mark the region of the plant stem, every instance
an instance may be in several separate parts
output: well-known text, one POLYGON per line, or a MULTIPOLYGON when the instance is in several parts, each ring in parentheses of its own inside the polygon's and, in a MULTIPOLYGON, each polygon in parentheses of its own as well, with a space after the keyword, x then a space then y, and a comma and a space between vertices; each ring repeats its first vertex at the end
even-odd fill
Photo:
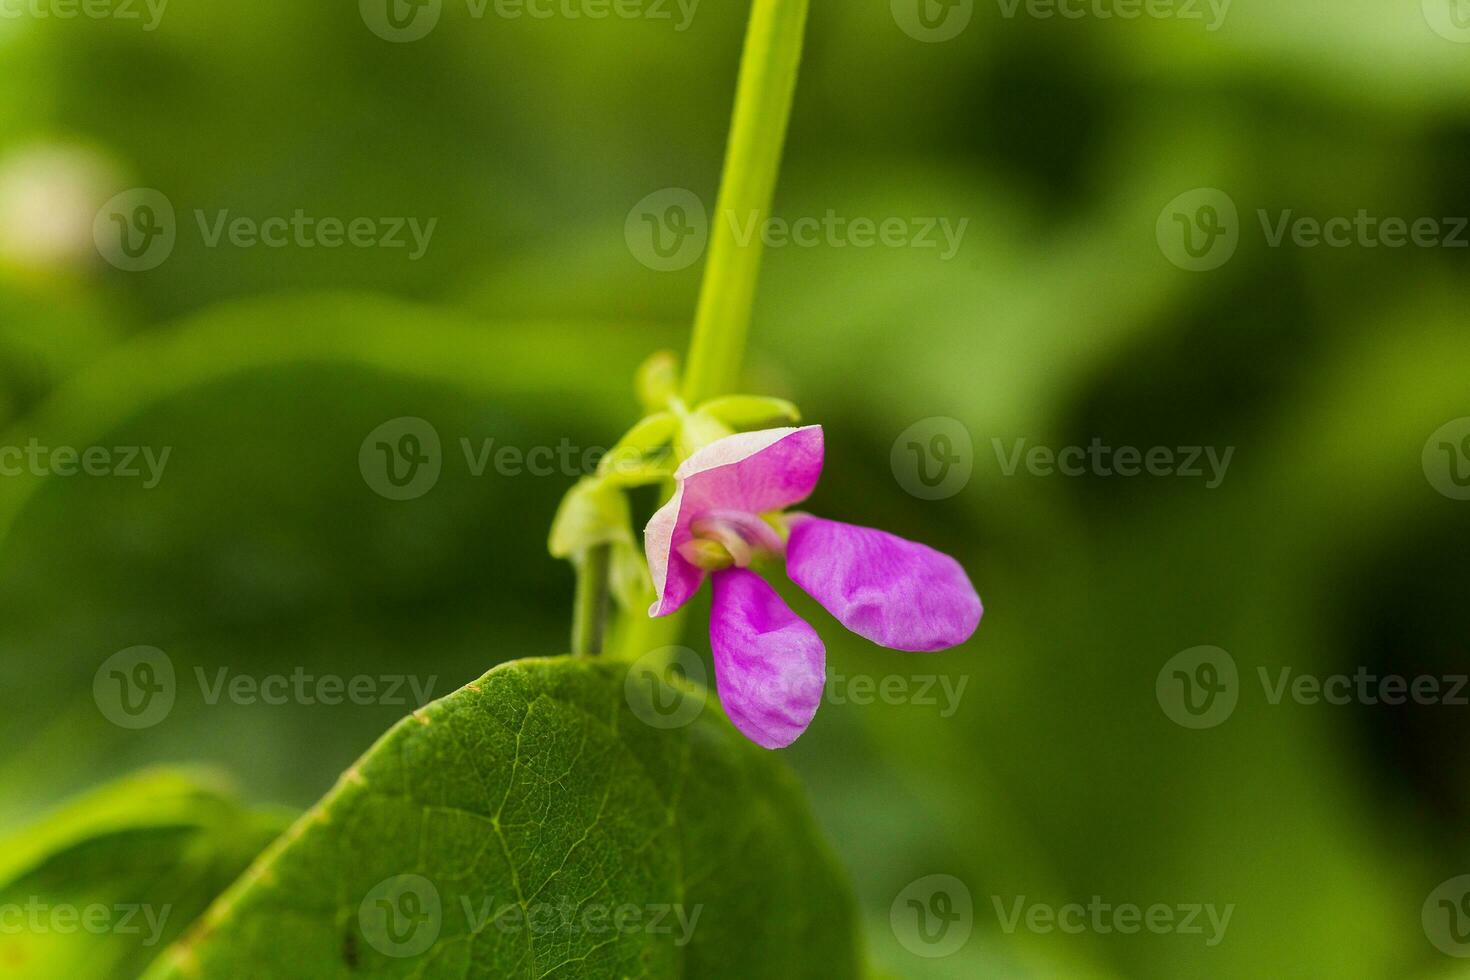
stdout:
POLYGON ((593 656, 601 654, 603 647, 603 635, 608 612, 611 545, 598 545, 588 550, 586 554, 577 564, 576 588, 572 629, 572 654, 580 656, 593 656))
MULTIPOLYGON (((720 191, 710 233, 710 245, 682 387, 682 401, 692 406, 734 389, 739 379, 764 243, 758 231, 769 215, 779 170, 800 63, 809 0, 754 0, 744 47, 720 191), (754 217, 756 233, 743 243, 735 235, 737 216, 743 228, 754 217)), ((617 655, 629 660, 678 641, 686 614, 686 609, 654 621, 638 615, 638 621, 621 624, 615 643, 617 655)), ((583 575, 579 575, 578 623, 581 618, 583 575)))
POLYGON ((809 0, 754 0, 743 54, 721 187, 710 231, 710 245, 683 385, 684 400, 692 405, 733 390, 739 378, 763 248, 760 230, 769 215, 784 146, 801 55, 809 0), (753 218, 755 233, 743 244, 736 237, 736 219, 742 228, 753 218))

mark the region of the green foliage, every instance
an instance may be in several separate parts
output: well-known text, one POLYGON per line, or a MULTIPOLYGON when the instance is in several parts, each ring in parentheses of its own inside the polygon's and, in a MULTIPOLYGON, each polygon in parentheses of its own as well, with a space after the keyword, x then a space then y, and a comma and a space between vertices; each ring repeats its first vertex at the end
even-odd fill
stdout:
POLYGON ((31 828, 0 840, 0 906, 6 913, 0 936, 0 977, 17 980, 66 980, 80 976, 134 978, 194 920, 288 824, 288 814, 248 809, 214 778, 162 769, 130 777, 91 792, 51 814, 31 828))
POLYGON ((800 411, 794 404, 783 399, 760 396, 742 395, 730 395, 712 399, 698 407, 699 411, 737 430, 758 429, 794 423, 800 419, 800 411))
MULTIPOLYGON (((812 509, 918 538, 959 556, 987 601, 987 619, 967 649, 914 659, 848 638, 798 593, 788 598, 822 630, 834 675, 969 682, 953 713, 917 704, 829 702, 785 761, 800 777, 860 899, 865 940, 886 976, 920 978, 1447 976, 1417 921, 1423 896, 1470 858, 1470 762, 1460 709, 1402 713, 1244 701, 1220 729, 1189 733, 1167 722, 1152 694, 1160 664, 1199 642, 1228 648, 1252 684, 1257 670, 1463 672, 1468 512, 1427 485, 1418 460, 1428 434, 1470 411, 1465 249, 1270 249, 1255 213, 1465 215, 1470 49, 1434 34, 1417 0, 1236 2, 1220 31, 1181 21, 1008 18, 980 3, 966 32, 946 44, 918 44, 895 26, 889 3, 815 5, 775 214, 971 218, 961 249, 768 248, 741 390, 777 392, 827 428, 832 452, 812 509), (999 472, 991 440, 1084 446, 1094 435, 1114 444, 1237 446, 1236 465, 1216 492, 1178 480, 1060 479, 999 472), (990 898, 1237 903, 1227 941, 1208 952, 1187 936, 1005 933, 990 912, 990 898), (1240 205, 1242 247, 1224 268, 1196 275, 1171 266, 1153 236, 1161 207, 1192 187, 1219 187, 1240 205), (924 961, 894 938, 889 905, 908 882, 939 870, 965 879, 976 898, 975 934, 960 954, 924 961), (898 434, 930 415, 958 419, 975 440, 971 483, 946 501, 908 496, 888 464, 898 434)), ((507 651, 561 650, 573 576, 545 550, 558 499, 586 473, 469 477, 456 443, 605 447, 639 417, 666 408, 671 363, 637 405, 627 384, 648 352, 685 343, 701 269, 656 273, 632 257, 622 235, 629 208, 655 188, 679 186, 714 202, 745 4, 705 4, 685 34, 651 22, 474 20, 455 2, 423 43, 389 46, 365 31, 351 5, 222 0, 170 6, 159 32, 75 19, 0 24, 0 173, 15 149, 82 139, 126 185, 161 188, 179 209, 181 240, 169 262, 147 274, 121 273, 83 246, 55 275, 0 274, 0 444, 174 445, 169 473, 157 488, 29 475, 0 479, 0 822, 31 821, 63 796, 145 764, 197 758, 235 773, 249 796, 308 805, 403 709, 203 704, 193 671, 439 674, 442 691, 477 677, 507 651), (193 231, 193 208, 244 215, 438 216, 432 248, 416 263, 388 251, 206 249, 193 231), (128 733, 106 722, 91 699, 92 675, 109 653, 142 642, 167 650, 188 693, 157 728, 128 733), (429 418, 444 436, 445 474, 421 500, 392 502, 373 494, 355 465, 364 435, 404 414, 429 418)), ((686 642, 706 655, 699 602, 681 639, 663 621, 629 620, 629 651, 686 642)))
POLYGON ((640 719, 661 717, 653 699, 675 692, 643 687, 625 668, 602 662, 562 658, 511 663, 400 723, 217 904, 191 936, 163 959, 149 980, 262 976, 325 979, 336 977, 501 978, 645 976, 655 978, 858 977, 856 939, 848 892, 808 816, 803 794, 775 757, 748 744, 715 712, 707 711, 685 728, 654 727, 640 719))

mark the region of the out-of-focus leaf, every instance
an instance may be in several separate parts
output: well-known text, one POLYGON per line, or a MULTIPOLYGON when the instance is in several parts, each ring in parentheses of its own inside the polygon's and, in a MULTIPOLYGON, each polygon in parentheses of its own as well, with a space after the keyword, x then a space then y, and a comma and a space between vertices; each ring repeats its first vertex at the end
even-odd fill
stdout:
POLYGON ((553 557, 565 559, 581 555, 594 546, 631 540, 630 511, 625 494, 615 485, 594 477, 588 477, 578 482, 565 496, 553 522, 549 543, 549 551, 553 557))
POLYGON ((699 406, 698 410, 737 430, 761 428, 781 423, 785 424, 794 423, 800 419, 800 411, 794 404, 783 399, 762 396, 734 395, 713 399, 699 406))
POLYGON ((290 814, 249 809, 213 778, 162 770, 142 773, 91 792, 60 809, 35 826, 0 841, 0 907, 6 914, 0 933, 0 977, 18 980, 66 980, 78 977, 135 977, 193 921, 290 822, 290 814))
POLYGON ((573 589, 570 570, 546 555, 546 535, 561 494, 595 467, 600 452, 636 415, 627 380, 650 348, 637 326, 546 324, 521 328, 380 299, 337 295, 276 299, 215 310, 120 346, 78 371, 31 415, 0 434, 0 447, 104 447, 119 467, 130 452, 136 477, 20 473, 0 480, 0 646, 0 687, 31 692, 8 703, 0 728, 9 750, 0 762, 0 821, 121 771, 175 758, 180 745, 236 774, 258 793, 305 803, 374 736, 420 701, 408 677, 429 699, 479 675, 496 661, 484 638, 493 630, 526 646, 563 630, 573 589), (152 727, 130 731, 111 725, 93 698, 93 676, 112 653, 141 644, 159 648, 173 664, 178 694, 171 713, 152 727), (372 434, 404 417, 420 418, 438 432, 440 476, 413 499, 386 499, 380 456, 362 456, 372 434), (376 677, 376 698, 333 705, 292 697, 279 706, 217 694, 221 670, 227 682, 303 674, 309 695, 320 678, 376 677), (169 457, 154 486, 139 446, 169 457), (305 740, 318 750, 307 760, 298 751, 305 740), (418 654, 427 643, 438 651, 430 661, 418 654))

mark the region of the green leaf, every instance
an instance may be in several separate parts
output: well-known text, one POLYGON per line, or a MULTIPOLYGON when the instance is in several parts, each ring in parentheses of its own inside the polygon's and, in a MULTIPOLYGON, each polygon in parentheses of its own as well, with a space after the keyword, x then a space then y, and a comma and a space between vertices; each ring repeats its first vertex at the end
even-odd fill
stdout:
POLYGON ((161 769, 130 777, 81 797, 33 828, 0 841, 0 978, 48 979, 136 976, 205 909, 290 822, 286 815, 248 810, 211 779, 161 769))
POLYGON ((647 359, 640 365, 635 378, 635 388, 639 400, 646 410, 652 412, 663 409, 676 394, 679 383, 679 364, 677 355, 670 351, 659 351, 647 359))
POLYGON ((576 977, 841 978, 860 975, 850 892, 813 825, 800 787, 777 758, 745 741, 713 708, 705 708, 702 688, 663 685, 657 678, 609 661, 556 658, 511 662, 398 724, 212 908, 196 930, 155 964, 149 980, 259 977, 572 978, 576 977))
POLYGON ((566 494, 553 521, 549 544, 550 553, 556 558, 574 558, 594 546, 629 540, 631 536, 629 507, 626 497, 618 487, 594 477, 579 480, 566 494))
POLYGON ((640 420, 599 463, 597 474, 617 480, 621 485, 629 485, 645 474, 650 474, 657 480, 665 470, 672 472, 667 452, 657 452, 666 448, 675 435, 678 425, 678 418, 670 412, 659 412, 640 420))
POLYGON ((734 395, 715 398, 699 406, 698 411, 703 414, 712 417, 737 430, 766 428, 777 423, 794 423, 800 420, 800 411, 793 403, 779 398, 747 395, 734 395))
POLYGON ((733 429, 724 423, 702 412, 697 411, 683 415, 675 441, 675 448, 678 459, 685 460, 705 447, 721 439, 733 434, 733 429))

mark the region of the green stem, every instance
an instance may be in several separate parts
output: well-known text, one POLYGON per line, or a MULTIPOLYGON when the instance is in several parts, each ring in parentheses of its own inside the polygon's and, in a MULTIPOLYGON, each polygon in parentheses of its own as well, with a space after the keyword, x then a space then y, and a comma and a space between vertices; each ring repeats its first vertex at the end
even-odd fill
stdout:
POLYGON ((683 398, 692 405, 733 390, 738 381, 762 254, 762 235, 754 234, 744 244, 736 238, 736 223, 745 228, 752 217, 758 230, 769 216, 786 135, 802 49, 809 0, 754 0, 745 44, 720 192, 711 228, 709 251, 684 378, 683 398))
POLYGON ((599 545, 591 548, 577 564, 577 574, 572 631, 572 654, 580 656, 593 656, 603 653, 603 635, 607 619, 609 602, 609 578, 612 548, 608 545, 599 545))
MULTIPOLYGON (((798 73, 809 0, 754 0, 745 42, 722 181, 710 235, 710 245, 681 392, 683 402, 693 406, 718 395, 732 392, 738 383, 760 266, 763 243, 759 233, 742 243, 735 235, 736 217, 744 228, 753 216, 757 229, 769 216, 781 160, 798 73)), ((687 610, 655 620, 633 614, 637 621, 620 624, 615 643, 619 656, 631 660, 654 649, 678 643, 687 610)))

